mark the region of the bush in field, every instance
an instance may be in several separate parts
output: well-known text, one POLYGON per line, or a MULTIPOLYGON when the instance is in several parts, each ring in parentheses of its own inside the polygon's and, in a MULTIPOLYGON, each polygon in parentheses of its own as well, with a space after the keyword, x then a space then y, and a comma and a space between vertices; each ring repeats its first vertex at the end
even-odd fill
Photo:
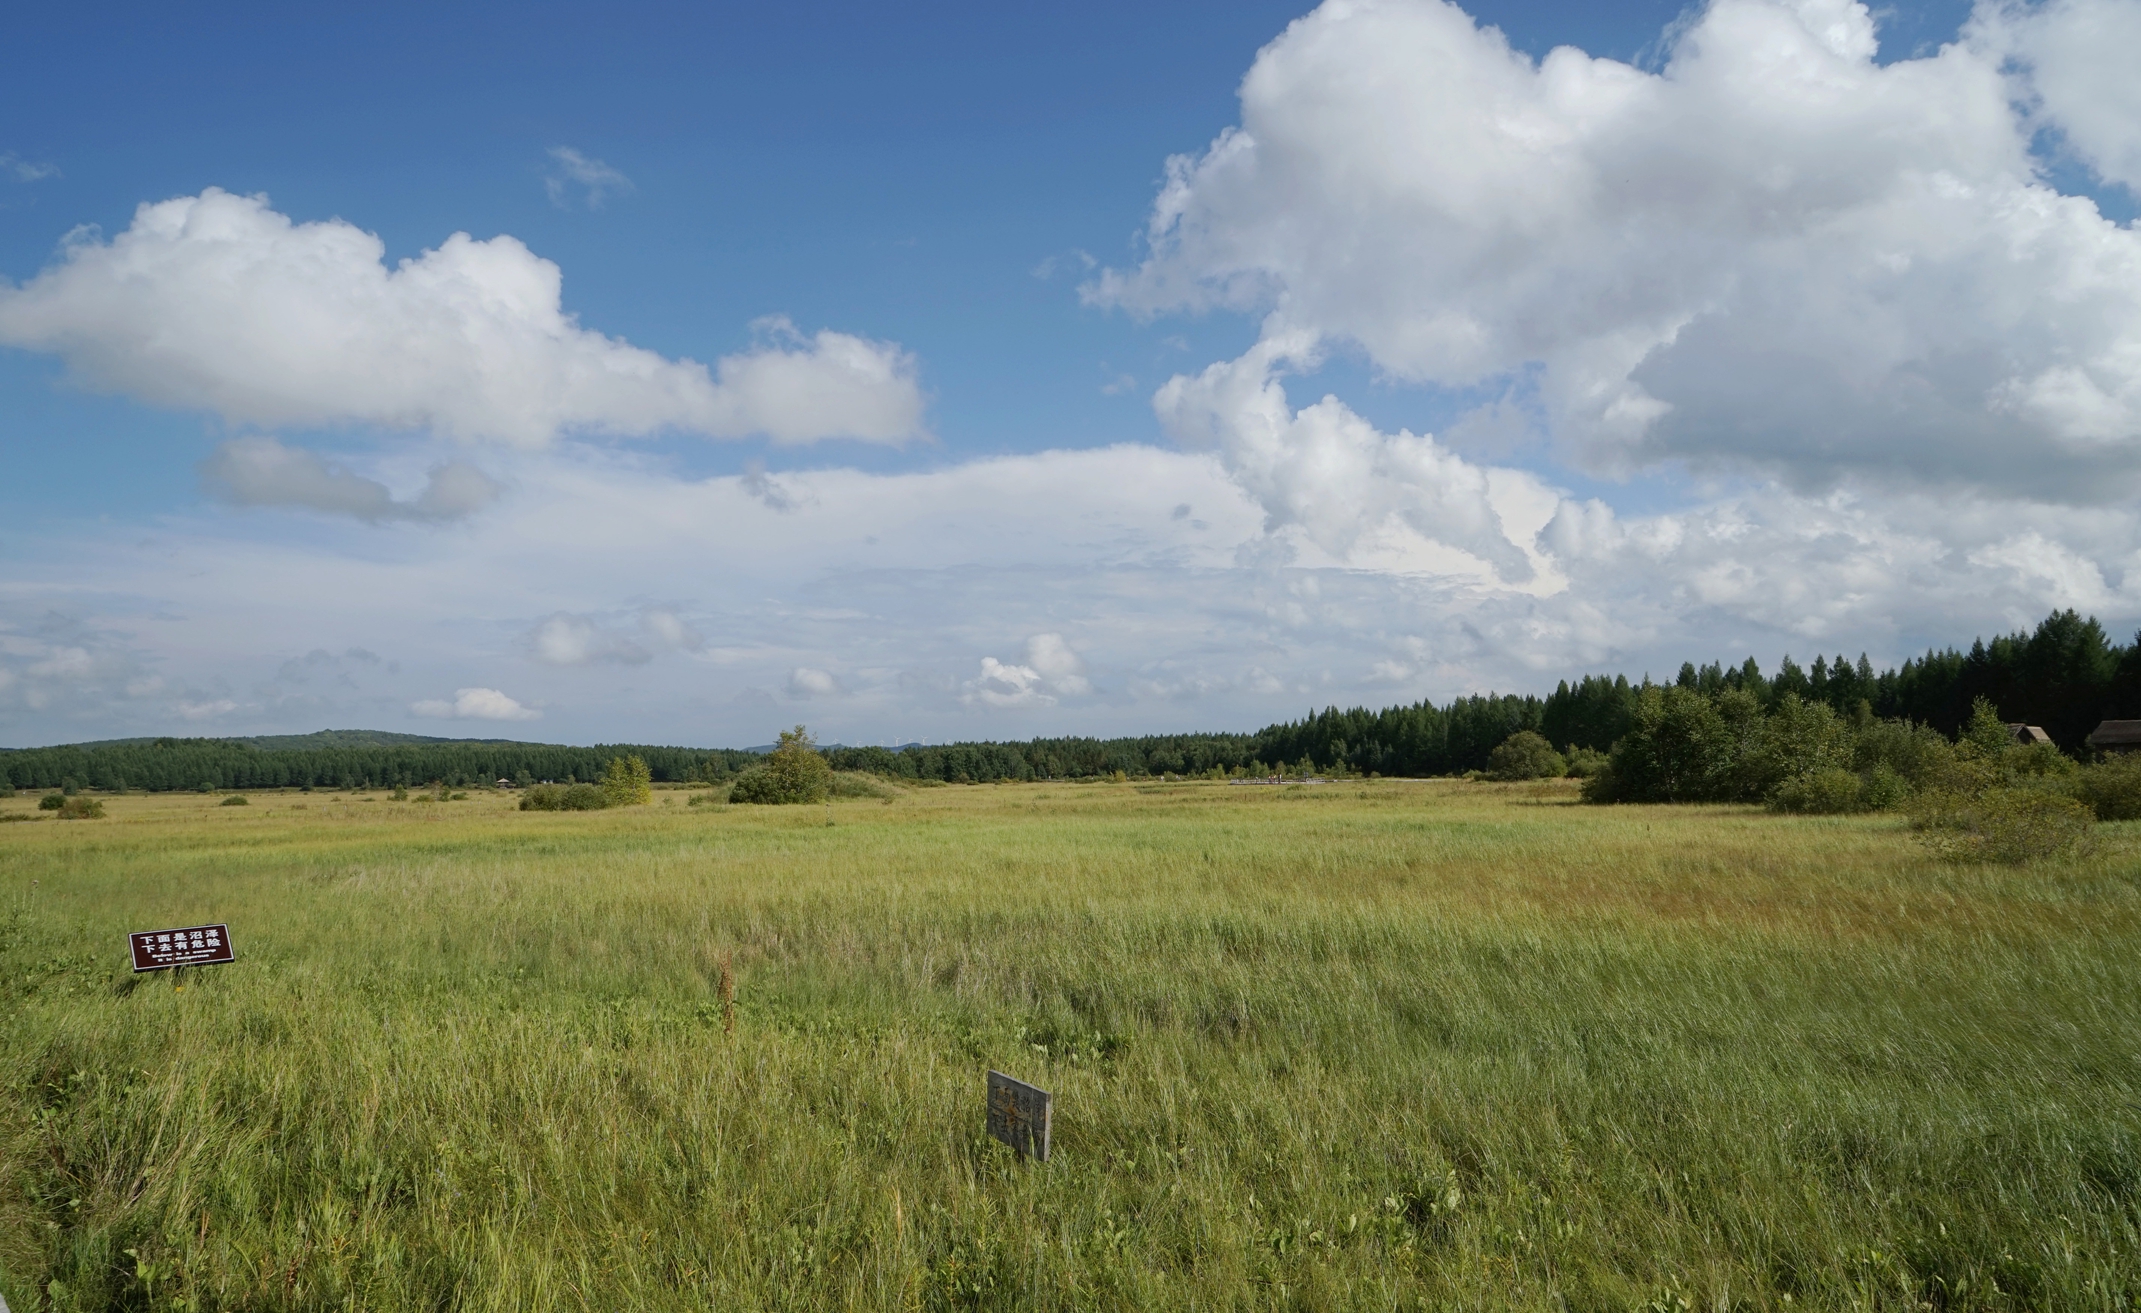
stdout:
POLYGON ((574 811, 603 809, 611 804, 601 787, 591 784, 545 785, 532 786, 519 801, 519 809, 529 811, 574 811))
POLYGON ((608 806, 625 806, 646 805, 652 802, 651 773, 648 764, 637 755, 627 757, 613 758, 599 787, 608 806))
POLYGON ((1718 795, 1720 779, 1730 770, 1734 746, 1732 734, 1713 699, 1691 688, 1644 688, 1637 701, 1631 730, 1613 746, 1607 770, 1585 781, 1582 794, 1587 801, 1669 802, 1710 800, 1718 795))
POLYGON ((58 818, 63 820, 80 819, 95 819, 104 817, 105 811, 101 800, 76 796, 63 799, 62 804, 58 809, 58 818))
POLYGON ((1859 728, 1853 736, 1851 766, 1870 781, 1880 769, 1901 780, 1907 789, 1923 787, 1947 771, 1955 756, 1955 747, 1942 734, 1928 726, 1900 720, 1876 721, 1859 728))
POLYGON ((1489 753, 1488 778, 1501 781, 1513 781, 1560 777, 1567 772, 1567 762, 1542 735, 1526 730, 1513 734, 1489 753))
POLYGON ((16 790, 10 781, 0 777, 0 800, 16 797, 16 790))
POLYGON ((2078 770, 2065 782, 2070 794, 2090 809, 2099 821, 2111 821, 2141 819, 2141 756, 2118 756, 2078 770))
POLYGON ((1957 862, 1981 861, 2013 864, 2073 853, 2087 846, 2096 817, 2089 808, 2073 798, 2048 789, 1996 786, 1971 794, 1938 789, 1913 799, 1911 826, 1938 857, 1957 862))
POLYGON ((1833 765, 1795 775, 1778 786, 1770 801, 1771 809, 1782 812, 1809 814, 1842 814, 1865 810, 1865 790, 1859 775, 1833 765))
POLYGON ((740 774, 730 788, 729 799, 732 803, 776 804, 797 804, 823 802, 829 797, 833 781, 831 768, 815 747, 806 729, 799 724, 794 730, 781 732, 778 745, 763 764, 751 768, 740 774))
POLYGON ((1573 747, 1566 755, 1566 774, 1571 778, 1587 779, 1601 774, 1606 768, 1609 760, 1607 754, 1591 748, 1573 747))
POLYGON ((38 805, 40 810, 48 810, 55 811, 60 810, 67 800, 61 794, 47 794, 39 799, 38 805))
POLYGON ((1998 757, 2013 744, 2012 734, 1992 703, 1980 695, 1974 699, 1971 717, 1959 735, 1958 746, 1967 753, 1990 759, 1998 757))
POLYGON ((1912 788, 1909 780, 1885 762, 1877 762, 1861 777, 1863 781, 1862 799, 1867 809, 1878 811, 1892 810, 1904 804, 1911 794, 1912 788))
POLYGON ((221 800, 218 805, 225 807, 250 805, 248 799, 242 795, 230 795, 221 800))
POLYGON ((868 797, 885 799, 897 797, 898 793, 870 774, 851 771, 838 771, 833 773, 830 783, 830 796, 838 798, 857 798, 868 797))
POLYGON ((1772 712, 1754 722, 1741 737, 1742 754, 1731 774, 1731 793, 1736 800, 1755 802, 1772 797, 1790 780, 1808 777, 1830 778, 1832 788, 1842 787, 1828 773, 1848 768, 1852 763, 1853 730, 1827 704, 1803 700, 1788 692, 1778 698, 1772 712))

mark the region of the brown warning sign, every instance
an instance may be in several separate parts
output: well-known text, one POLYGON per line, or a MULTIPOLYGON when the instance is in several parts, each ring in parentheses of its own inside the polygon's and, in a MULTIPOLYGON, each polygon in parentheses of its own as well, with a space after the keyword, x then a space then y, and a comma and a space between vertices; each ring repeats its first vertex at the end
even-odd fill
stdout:
POLYGON ((234 961, 227 925, 214 924, 174 929, 131 933, 129 937, 134 971, 140 972, 196 965, 227 963, 234 961))

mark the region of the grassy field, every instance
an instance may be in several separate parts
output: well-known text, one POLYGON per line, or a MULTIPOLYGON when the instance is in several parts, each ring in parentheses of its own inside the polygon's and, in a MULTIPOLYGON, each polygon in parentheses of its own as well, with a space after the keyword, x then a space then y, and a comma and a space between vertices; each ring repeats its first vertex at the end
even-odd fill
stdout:
POLYGON ((1787 819, 1738 808, 1582 808, 1565 787, 1383 782, 1280 788, 1148 784, 946 787, 812 808, 687 807, 680 792, 630 811, 522 814, 494 794, 440 805, 324 794, 110 799, 108 820, 0 825, 0 1289, 13 1309, 1488 1308, 1546 1309, 2132 1308, 2141 1292, 2141 829, 2110 825, 2090 858, 2024 869, 1935 866, 1893 818, 1787 819), (980 1133, 988 1066, 1055 1091, 1055 1159, 1027 1164, 980 1133), (125 967, 126 930, 228 921, 239 963, 138 980, 125 967), (716 983, 726 956, 738 987, 731 1033, 716 983))

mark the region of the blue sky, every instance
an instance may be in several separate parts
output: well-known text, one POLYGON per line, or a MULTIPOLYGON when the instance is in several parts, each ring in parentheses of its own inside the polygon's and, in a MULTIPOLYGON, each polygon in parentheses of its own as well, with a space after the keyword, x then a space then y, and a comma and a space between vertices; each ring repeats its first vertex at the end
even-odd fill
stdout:
POLYGON ((2141 130, 2119 58, 2141 26, 2137 0, 1986 6, 1737 0, 1707 8, 1379 0, 1357 4, 1005 7, 374 8, 326 21, 279 7, 202 16, 148 8, 28 14, 0 114, 0 745, 143 733, 271 733, 349 724, 567 739, 753 743, 800 719, 848 741, 1254 726, 1310 706, 1531 689, 1588 669, 1668 669, 1681 659, 1845 650, 1887 659, 2075 604, 2125 626, 2141 619, 2132 493, 2141 354, 2132 205, 2141 130), (525 305, 554 267, 563 301, 525 305))

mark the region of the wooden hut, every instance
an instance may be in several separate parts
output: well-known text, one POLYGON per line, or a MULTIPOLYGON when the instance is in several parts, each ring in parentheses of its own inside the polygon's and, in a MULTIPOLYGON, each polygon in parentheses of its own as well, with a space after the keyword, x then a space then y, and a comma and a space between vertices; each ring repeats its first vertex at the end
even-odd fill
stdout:
POLYGON ((2090 747, 2103 751, 2119 753, 2141 750, 2141 720, 2104 720, 2085 740, 2090 747))

